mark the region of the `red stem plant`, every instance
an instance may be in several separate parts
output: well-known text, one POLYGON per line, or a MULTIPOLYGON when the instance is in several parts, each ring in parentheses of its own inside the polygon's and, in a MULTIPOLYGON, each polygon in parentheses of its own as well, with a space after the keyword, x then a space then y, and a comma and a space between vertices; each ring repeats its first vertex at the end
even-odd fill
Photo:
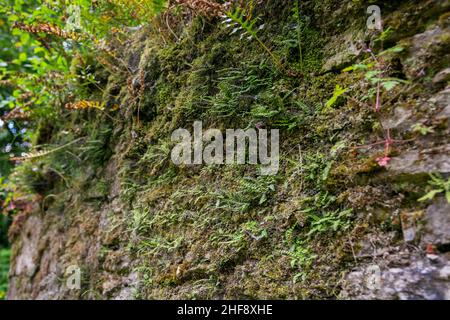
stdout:
MULTIPOLYGON (((389 163, 391 159, 390 157, 391 149, 392 145, 407 142, 411 140, 394 140, 391 136, 391 132, 390 128, 383 128, 384 132, 385 139, 374 143, 362 146, 356 147, 357 149, 361 149, 370 148, 379 145, 384 145, 384 152, 383 156, 377 158, 376 161, 381 167, 386 167, 389 163)), ((375 102, 374 111, 378 116, 382 108, 381 82, 382 81, 377 81, 376 98, 375 102)), ((371 57, 374 61, 377 66, 379 65, 379 60, 373 52, 371 48, 367 48, 366 52, 370 54, 371 57)), ((383 126, 380 120, 380 122, 381 126, 383 126)))

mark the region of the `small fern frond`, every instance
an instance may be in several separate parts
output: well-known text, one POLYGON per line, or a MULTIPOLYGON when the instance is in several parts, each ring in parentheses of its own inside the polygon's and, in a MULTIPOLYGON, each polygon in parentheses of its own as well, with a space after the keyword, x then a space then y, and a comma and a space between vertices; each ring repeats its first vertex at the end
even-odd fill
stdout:
POLYGON ((51 150, 40 150, 42 151, 37 151, 30 153, 24 154, 23 156, 19 157, 11 157, 10 160, 15 161, 23 161, 27 160, 40 158, 45 156, 51 153, 51 150))
POLYGON ((236 8, 238 9, 228 11, 226 15, 226 19, 224 22, 227 28, 233 28, 230 34, 234 34, 241 31, 241 39, 247 35, 247 39, 250 40, 258 38, 258 31, 265 27, 262 24, 259 29, 255 29, 255 25, 259 20, 258 18, 252 19, 246 16, 245 10, 241 8, 236 8))
POLYGON ((62 146, 49 150, 44 150, 36 151, 26 154, 23 155, 19 157, 11 157, 10 160, 13 161, 23 161, 36 159, 44 157, 56 152, 57 152, 70 146, 86 138, 80 138, 75 140, 74 140, 62 146))
POLYGON ((230 10, 226 13, 226 19, 224 22, 228 28, 230 27, 234 27, 231 33, 232 35, 238 31, 242 31, 241 38, 246 35, 248 35, 248 40, 255 39, 259 44, 269 55, 276 66, 280 71, 285 69, 281 61, 266 45, 258 36, 258 32, 264 28, 264 23, 257 28, 255 27, 259 19, 258 17, 254 18, 251 18, 251 15, 247 15, 245 10, 238 7, 238 8, 230 10))
POLYGON ((20 22, 16 22, 13 26, 13 28, 16 28, 26 32, 35 34, 44 33, 49 35, 53 35, 65 39, 69 39, 77 41, 85 40, 87 38, 83 35, 75 32, 68 32, 63 30, 57 26, 49 23, 42 23, 35 25, 30 25, 20 22))
POLYGON ((101 111, 105 110, 105 108, 104 103, 103 103, 96 101, 91 101, 84 100, 74 103, 67 103, 65 106, 66 109, 73 110, 96 109, 101 110, 101 111))
MULTIPOLYGON (((247 10, 238 6, 237 8, 228 10, 225 15, 225 19, 223 22, 227 28, 234 27, 230 34, 234 34, 240 31, 241 35, 240 40, 246 35, 248 40, 256 40, 260 46, 270 57, 278 70, 290 76, 295 77, 301 76, 303 75, 289 69, 283 64, 281 60, 261 39, 257 33, 265 28, 265 24, 261 24, 259 27, 255 27, 260 20, 258 16, 254 18, 252 16, 251 10, 247 10)), ((253 4, 249 7, 253 8, 253 4)))

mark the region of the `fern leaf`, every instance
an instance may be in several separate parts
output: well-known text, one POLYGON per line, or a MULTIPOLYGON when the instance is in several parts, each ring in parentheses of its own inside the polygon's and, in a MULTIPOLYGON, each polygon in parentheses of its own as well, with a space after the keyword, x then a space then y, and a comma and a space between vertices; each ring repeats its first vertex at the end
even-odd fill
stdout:
POLYGON ((51 153, 51 150, 44 150, 40 151, 37 151, 30 153, 22 155, 24 156, 18 157, 11 157, 10 160, 15 161, 22 161, 39 158, 43 157, 51 153))
POLYGON ((81 101, 74 103, 67 103, 65 106, 66 109, 73 110, 96 109, 103 111, 105 108, 103 103, 97 101, 93 101, 81 100, 81 101))
POLYGON ((35 159, 44 157, 49 155, 50 154, 57 152, 70 146, 86 138, 80 138, 75 140, 74 140, 62 146, 49 150, 42 150, 29 153, 19 157, 11 157, 10 160, 15 161, 23 161, 35 159))

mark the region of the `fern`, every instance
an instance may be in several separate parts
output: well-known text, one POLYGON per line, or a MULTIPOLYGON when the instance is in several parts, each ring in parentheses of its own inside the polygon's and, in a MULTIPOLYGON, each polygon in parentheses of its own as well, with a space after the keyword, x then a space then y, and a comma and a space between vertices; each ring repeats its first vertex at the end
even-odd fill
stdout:
POLYGON ((348 89, 344 88, 343 89, 340 85, 336 85, 333 95, 327 102, 324 110, 323 111, 323 112, 327 112, 337 101, 340 97, 348 91, 348 89))
POLYGON ((47 23, 43 23, 35 25, 30 25, 20 22, 16 22, 13 26, 13 28, 19 29, 26 32, 36 34, 43 33, 55 36, 66 39, 70 39, 76 41, 84 40, 86 37, 83 35, 78 33, 65 31, 53 24, 47 23))
POLYGON ((446 180, 439 174, 430 174, 431 180, 429 181, 429 185, 433 187, 433 189, 417 201, 422 202, 428 200, 432 200, 436 197, 435 196, 441 193, 444 193, 446 199, 449 204, 450 204, 450 178, 446 180))
POLYGON ((280 70, 284 70, 284 67, 280 60, 265 44, 258 35, 258 32, 264 28, 264 23, 257 28, 256 29, 256 25, 259 19, 257 18, 251 18, 244 9, 240 8, 236 8, 235 10, 231 10, 226 13, 227 19, 223 22, 229 27, 233 27, 231 34, 237 33, 237 32, 242 30, 241 39, 247 35, 247 39, 250 40, 255 39, 258 43, 269 55, 276 66, 280 70))
POLYGON ((29 153, 24 155, 20 157, 11 157, 10 160, 13 161, 23 161, 41 158, 49 155, 53 153, 57 152, 70 146, 85 138, 79 138, 64 145, 50 150, 42 150, 29 153))
POLYGON ((103 103, 95 101, 91 101, 84 100, 74 103, 67 103, 65 106, 66 109, 73 110, 95 109, 97 109, 103 111, 105 108, 103 103))
MULTIPOLYGON (((279 57, 263 42, 259 36, 259 32, 264 29, 265 25, 266 24, 262 24, 257 27, 257 23, 259 22, 259 17, 253 18, 251 13, 252 9, 248 10, 238 7, 238 8, 227 11, 225 17, 226 18, 223 23, 226 24, 227 28, 233 27, 233 28, 230 34, 234 34, 238 32, 242 32, 240 39, 242 40, 245 35, 248 40, 256 40, 260 46, 270 57, 276 67, 279 71, 284 73, 289 76, 294 77, 301 76, 303 75, 288 68, 284 65, 279 57)), ((253 6, 250 2, 249 8, 253 8, 253 6)))

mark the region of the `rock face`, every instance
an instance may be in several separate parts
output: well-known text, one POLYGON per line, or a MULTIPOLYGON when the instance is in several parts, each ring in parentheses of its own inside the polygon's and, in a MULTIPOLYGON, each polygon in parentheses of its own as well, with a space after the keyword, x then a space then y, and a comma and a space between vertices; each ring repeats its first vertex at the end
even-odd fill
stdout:
POLYGON ((380 241, 370 241, 371 247, 362 258, 355 270, 348 274, 341 297, 345 299, 401 299, 405 300, 418 299, 435 300, 450 299, 450 284, 449 280, 450 260, 450 254, 448 250, 450 243, 450 204, 441 196, 426 209, 423 219, 423 225, 421 226, 403 223, 403 232, 406 242, 410 243, 415 240, 420 243, 419 247, 413 245, 393 246, 386 246, 380 241), (423 251, 419 248, 429 248, 423 251), (377 249, 377 244, 382 247, 377 249))
POLYGON ((414 150, 408 151, 401 155, 393 159, 388 168, 394 173, 399 174, 405 173, 410 174, 424 174, 437 172, 446 173, 450 173, 450 144, 423 150, 414 150))
MULTIPOLYGON (((8 299, 95 299, 100 298, 89 293, 90 288, 97 287, 103 298, 116 299, 132 299, 134 295, 134 289, 137 284, 136 274, 129 271, 132 266, 132 262, 126 249, 126 241, 120 238, 121 226, 112 229, 112 220, 120 217, 123 213, 123 205, 117 200, 107 201, 99 208, 94 208, 85 200, 85 204, 81 207, 72 208, 69 206, 45 211, 45 215, 39 207, 29 214, 21 227, 21 233, 13 238, 13 257, 10 269, 10 286, 8 294, 8 299)), ((106 169, 113 173, 115 167, 110 165, 106 169)), ((77 194, 73 194, 72 201, 76 201, 77 194)), ((114 197, 114 190, 111 190, 111 196, 114 197)), ((86 196, 92 197, 94 193, 90 193, 86 196)))
POLYGON ((380 299, 423 300, 435 300, 450 299, 450 291, 449 274, 450 264, 448 255, 431 255, 423 256, 407 249, 396 253, 394 248, 394 252, 382 259, 376 259, 369 264, 365 264, 359 267, 354 271, 349 273, 341 295, 342 299, 380 299), (405 266, 398 263, 403 260, 409 261, 405 266))
MULTIPOLYGON (((446 13, 450 7, 449 1, 382 1, 386 29, 392 26, 381 41, 365 29, 365 6, 359 1, 304 1, 307 26, 304 31, 304 66, 307 76, 301 79, 275 71, 267 54, 256 44, 239 42, 225 31, 217 21, 192 20, 178 41, 159 48, 154 37, 143 30, 127 43, 122 53, 128 63, 126 73, 109 75, 104 101, 120 100, 120 108, 108 117, 83 111, 59 126, 75 137, 89 136, 88 144, 77 150, 83 157, 73 164, 60 163, 61 167, 72 170, 70 178, 32 200, 34 208, 17 215, 11 232, 12 254, 8 299, 303 299, 450 299, 450 206, 441 193, 428 202, 417 202, 428 190, 428 174, 439 173, 445 181, 450 174, 450 142, 449 31, 446 13), (272 126, 282 128, 281 152, 283 161, 277 177, 259 177, 253 167, 225 166, 174 166, 170 160, 170 135, 176 128, 189 127, 199 118, 218 128, 272 126), (380 42, 390 47, 400 46, 405 50, 379 59, 389 66, 385 76, 399 80, 398 87, 382 94, 383 108, 379 114, 373 114, 374 89, 363 74, 340 71, 354 63, 371 59, 362 47, 369 42, 382 53, 380 42), (383 168, 374 160, 385 151, 383 141, 360 148, 364 141, 380 141, 387 128, 395 141, 387 165, 383 168), (337 84, 349 89, 325 113, 322 108, 332 96, 337 84), (354 145, 365 152, 350 151, 354 145)), ((274 18, 272 7, 288 8, 292 1, 276 0, 265 3, 268 35, 263 40, 283 47, 277 52, 287 63, 298 64, 296 22, 289 10, 274 18), (273 30, 283 30, 282 41, 272 34, 273 30)), ((58 144, 61 135, 56 133, 47 143, 58 144)))
POLYGON ((450 245, 450 204, 442 197, 437 200, 437 201, 427 208, 424 219, 425 219, 425 228, 424 235, 421 241, 426 244, 431 244, 435 245, 439 247, 445 247, 450 245))

